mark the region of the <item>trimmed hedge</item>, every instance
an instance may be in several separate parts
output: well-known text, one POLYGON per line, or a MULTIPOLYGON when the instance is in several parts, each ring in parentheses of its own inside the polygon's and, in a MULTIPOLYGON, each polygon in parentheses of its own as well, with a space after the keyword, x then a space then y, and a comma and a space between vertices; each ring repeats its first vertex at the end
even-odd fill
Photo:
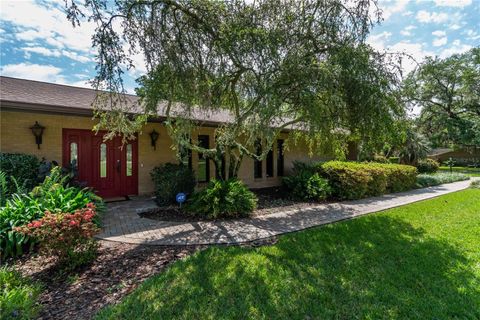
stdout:
POLYGON ((423 160, 419 160, 417 166, 416 166, 419 173, 429 173, 429 174, 437 172, 440 166, 438 162, 432 159, 421 159, 423 160))
POLYGON ((371 196, 376 196, 392 192, 397 192, 409 190, 414 188, 416 184, 417 171, 415 167, 406 165, 375 163, 361 163, 351 162, 331 161, 321 165, 320 169, 322 175, 328 179, 333 191, 333 196, 342 199, 359 199, 371 196))

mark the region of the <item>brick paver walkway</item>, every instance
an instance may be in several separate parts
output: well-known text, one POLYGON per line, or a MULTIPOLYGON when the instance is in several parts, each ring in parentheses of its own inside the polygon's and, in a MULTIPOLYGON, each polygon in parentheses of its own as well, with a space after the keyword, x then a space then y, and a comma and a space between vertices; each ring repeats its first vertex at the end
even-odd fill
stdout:
POLYGON ((155 207, 155 203, 150 199, 140 199, 109 204, 108 209, 103 220, 104 228, 98 238, 107 240, 138 244, 159 245, 214 244, 229 244, 253 241, 295 231, 359 216, 435 197, 467 188, 472 180, 469 180, 433 187, 360 200, 326 204, 321 204, 305 209, 285 211, 258 217, 234 220, 203 222, 182 222, 160 221, 139 217, 138 212, 155 207))

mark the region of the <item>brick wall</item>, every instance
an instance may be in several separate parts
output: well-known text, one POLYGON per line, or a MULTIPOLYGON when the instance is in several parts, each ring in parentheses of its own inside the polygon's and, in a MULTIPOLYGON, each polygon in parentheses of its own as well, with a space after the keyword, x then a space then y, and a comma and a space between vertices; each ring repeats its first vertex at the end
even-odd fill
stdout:
MULTIPOLYGON (((19 111, 0 111, 0 119, 0 148, 0 152, 34 154, 40 158, 44 158, 49 161, 54 160, 62 164, 62 128, 79 129, 91 129, 95 123, 89 116, 79 116, 38 113, 19 111), (29 128, 36 122, 46 127, 43 136, 43 143, 38 150, 34 136, 29 128)), ((172 143, 165 127, 159 123, 148 123, 138 136, 139 194, 146 194, 153 191, 153 184, 150 178, 150 171, 159 164, 167 162, 176 162, 175 152, 171 149, 172 143), (154 129, 160 134, 155 151, 151 145, 149 133, 154 129)), ((262 178, 254 179, 254 159, 245 158, 239 171, 239 176, 250 188, 259 188, 281 185, 281 178, 276 177, 277 167, 277 149, 274 145, 274 177, 266 177, 266 161, 262 161, 262 178)), ((285 154, 285 174, 289 173, 295 160, 308 162, 328 159, 324 157, 309 157, 305 145, 300 143, 296 145, 290 145, 285 154)), ((199 134, 209 135, 210 145, 214 146, 214 128, 202 127, 192 134, 194 138, 199 134)), ((195 171, 198 163, 198 154, 192 153, 192 165, 195 171)), ((210 177, 215 178, 214 163, 210 162, 210 177)), ((281 138, 287 138, 287 134, 283 134, 281 138)))

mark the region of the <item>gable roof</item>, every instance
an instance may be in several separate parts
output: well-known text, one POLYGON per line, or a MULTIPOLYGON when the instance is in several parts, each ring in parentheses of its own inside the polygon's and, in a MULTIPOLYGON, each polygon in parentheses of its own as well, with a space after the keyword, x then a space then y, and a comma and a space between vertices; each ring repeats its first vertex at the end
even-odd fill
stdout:
MULTIPOLYGON (((64 114, 91 115, 93 110, 92 105, 96 96, 98 91, 91 89, 66 85, 50 83, 38 81, 0 76, 0 104, 2 108, 17 109, 31 111, 55 112, 64 114)), ((192 119, 208 124, 218 124, 231 122, 232 118, 228 111, 222 110, 210 111, 197 109, 193 111, 192 119)), ((157 114, 159 118, 165 118, 165 104, 159 104, 157 114)), ((138 96, 128 94, 124 96, 133 104, 139 100, 138 96)))

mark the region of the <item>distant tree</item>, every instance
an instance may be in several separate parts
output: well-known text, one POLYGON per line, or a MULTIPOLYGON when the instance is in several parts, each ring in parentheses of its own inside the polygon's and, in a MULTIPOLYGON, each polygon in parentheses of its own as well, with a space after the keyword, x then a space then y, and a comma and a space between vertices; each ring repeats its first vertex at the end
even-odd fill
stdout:
POLYGON ((68 19, 76 26, 85 14, 98 25, 92 44, 98 51, 95 87, 110 92, 109 97, 99 97, 94 105, 100 128, 110 130, 110 136, 121 134, 127 138, 140 129, 150 115, 156 114, 158 106, 164 101, 165 123, 177 149, 189 149, 202 153, 215 161, 218 175, 222 173, 222 158, 229 163, 226 177, 236 176, 243 157, 264 159, 276 138, 282 130, 294 129, 294 138, 305 139, 312 150, 342 153, 348 139, 358 140, 370 148, 380 145, 387 135, 392 134, 392 126, 396 118, 404 115, 396 95, 398 83, 395 61, 365 45, 364 41, 371 27, 380 17, 374 0, 349 1, 345 0, 232 0, 226 1, 192 0, 125 0, 121 1, 87 0, 85 9, 73 0, 66 0, 68 19), (213 111, 227 113, 230 119, 215 130, 215 146, 207 150, 188 136, 199 123, 194 120, 196 113, 213 111), (145 58, 148 72, 138 80, 141 105, 132 107, 122 95, 124 91, 122 75, 126 68, 133 67, 132 55, 139 53, 145 58), (258 153, 258 140, 263 147, 258 153), (371 11, 377 15, 371 20, 371 11))
POLYGON ((426 136, 419 132, 418 128, 416 127, 414 123, 410 122, 407 125, 405 133, 405 137, 402 143, 397 147, 401 162, 407 164, 416 165, 419 160, 426 158, 430 150, 431 150, 430 143, 426 136))
POLYGON ((435 147, 452 145, 472 147, 480 147, 480 48, 475 48, 463 54, 456 54, 444 59, 436 58, 429 58, 407 77, 404 82, 404 91, 410 106, 422 107, 418 121, 421 132, 427 136, 435 147))

